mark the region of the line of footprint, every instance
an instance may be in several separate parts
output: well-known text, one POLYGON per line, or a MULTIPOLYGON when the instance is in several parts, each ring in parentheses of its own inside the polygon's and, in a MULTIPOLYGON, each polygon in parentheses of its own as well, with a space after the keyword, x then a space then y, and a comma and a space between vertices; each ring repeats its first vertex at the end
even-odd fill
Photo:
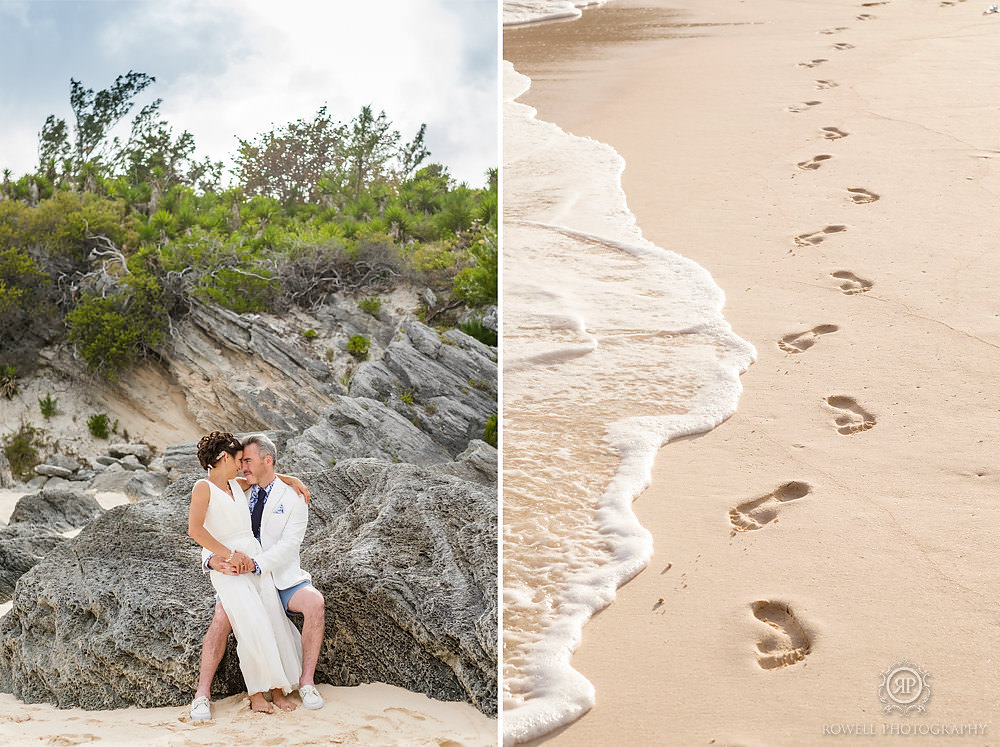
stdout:
MULTIPOLYGON (((791 666, 805 659, 812 649, 812 637, 787 603, 771 600, 758 600, 749 605, 754 617, 769 627, 770 631, 757 642, 757 663, 762 669, 769 670, 791 666)), ((731 535, 759 530, 778 520, 779 510, 785 504, 805 497, 813 490, 809 484, 801 481, 791 481, 762 496, 743 502, 729 511, 731 535)), ((875 425, 877 419, 852 397, 845 395, 831 395, 824 400, 834 413, 834 426, 840 435, 851 435, 867 431, 875 425)), ((837 332, 839 327, 833 324, 823 324, 801 332, 787 334, 778 341, 778 347, 790 355, 801 354, 815 345, 823 336, 837 332)), ((844 294, 853 295, 866 292, 872 288, 872 282, 846 269, 830 273, 844 294)), ((821 243, 829 236, 846 230, 846 225, 832 224, 818 230, 794 236, 795 247, 810 247, 821 243)), ((879 195, 863 187, 851 187, 846 189, 849 199, 856 204, 868 204, 879 200, 879 195)), ((798 168, 807 171, 815 171, 832 158, 832 154, 819 154, 796 164, 798 168)), ((823 138, 833 141, 846 137, 850 134, 836 127, 822 127, 823 138)), ((801 113, 813 108, 823 102, 812 100, 787 107, 790 113, 801 113)), ((827 90, 838 86, 838 82, 828 79, 818 79, 814 84, 817 90, 827 90)), ((828 58, 816 58, 797 64, 801 68, 811 69, 828 62, 828 58)), ((846 31, 847 27, 839 26, 821 30, 819 34, 830 35, 846 31)), ((843 41, 832 46, 835 51, 846 51, 855 47, 843 41)), ((862 13, 854 17, 859 21, 875 21, 876 15, 862 13)), ((887 0, 862 3, 862 8, 885 4, 887 0)))

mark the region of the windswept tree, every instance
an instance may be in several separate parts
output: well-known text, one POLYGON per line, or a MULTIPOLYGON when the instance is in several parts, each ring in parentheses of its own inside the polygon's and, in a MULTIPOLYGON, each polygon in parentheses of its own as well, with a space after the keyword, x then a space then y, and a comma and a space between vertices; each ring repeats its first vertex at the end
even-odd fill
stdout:
POLYGON ((246 194, 271 197, 287 205, 319 201, 324 188, 321 184, 326 174, 339 171, 343 160, 344 126, 334 122, 323 105, 312 121, 300 119, 282 128, 274 129, 251 140, 239 140, 239 148, 235 158, 238 181, 246 194))
POLYGON ((400 147, 401 136, 383 110, 376 118, 370 106, 364 106, 359 114, 348 126, 345 147, 346 174, 356 199, 371 183, 383 181, 392 176, 402 180, 408 178, 430 153, 423 147, 426 125, 422 125, 413 140, 400 147))
MULTIPOLYGON (((70 104, 74 117, 72 136, 66 121, 51 115, 47 118, 40 133, 39 151, 42 171, 48 170, 54 160, 57 168, 62 167, 63 172, 76 177, 88 162, 99 168, 107 168, 120 156, 122 145, 117 137, 110 136, 114 127, 125 118, 134 107, 136 97, 156 80, 154 76, 130 71, 125 76, 118 76, 111 87, 95 92, 74 79, 70 79, 70 104)), ((158 99, 142 109, 137 119, 151 118, 162 101, 158 99)))

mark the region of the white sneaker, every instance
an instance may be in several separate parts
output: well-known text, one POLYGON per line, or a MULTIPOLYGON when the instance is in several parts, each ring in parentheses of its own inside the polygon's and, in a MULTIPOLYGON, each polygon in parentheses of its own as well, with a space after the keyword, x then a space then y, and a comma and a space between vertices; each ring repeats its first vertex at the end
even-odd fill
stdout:
POLYGON ((323 707, 324 701, 316 688, 311 685, 304 685, 299 688, 299 693, 303 703, 303 707, 309 710, 316 710, 323 707))
POLYGON ((203 696, 197 698, 191 703, 190 716, 192 720, 201 721, 209 720, 212 718, 209 698, 203 696))

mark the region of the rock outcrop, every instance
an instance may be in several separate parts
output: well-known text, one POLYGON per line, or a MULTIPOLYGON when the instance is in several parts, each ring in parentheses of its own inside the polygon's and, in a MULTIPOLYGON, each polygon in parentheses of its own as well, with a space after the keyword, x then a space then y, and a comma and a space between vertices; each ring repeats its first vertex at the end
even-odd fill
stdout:
POLYGON ((9 524, 14 525, 19 523, 43 525, 58 532, 63 532, 83 527, 104 510, 94 498, 79 490, 45 487, 38 493, 24 496, 19 499, 9 519, 9 524))
POLYGON ((165 355, 171 374, 183 388, 188 408, 204 427, 246 431, 277 429, 300 431, 313 424, 333 394, 343 393, 344 389, 332 376, 329 368, 310 356, 295 340, 254 314, 237 314, 220 307, 198 305, 185 318, 165 355))
POLYGON ((319 470, 349 458, 377 458, 392 462, 403 462, 420 465, 429 465, 452 459, 450 454, 426 434, 395 411, 378 401, 362 397, 335 396, 331 405, 324 410, 318 423, 290 442, 288 447, 279 457, 282 468, 290 470, 319 470))
POLYGON ((484 425, 489 416, 497 411, 497 385, 498 375, 496 350, 457 330, 449 330, 440 334, 415 320, 402 323, 380 360, 365 363, 358 367, 349 385, 351 396, 379 400, 411 422, 454 456, 462 452, 473 438, 482 438, 484 425))
MULTIPOLYGON (((497 710, 496 489, 412 466, 354 459, 320 473, 302 475, 314 495, 301 561, 327 599, 326 634, 316 678, 341 686, 381 680, 445 700, 465 699, 490 716, 497 710)), ((200 572, 200 550, 186 535, 187 499, 196 476, 186 476, 167 488, 162 497, 113 508, 87 525, 78 536, 54 547, 44 559, 20 578, 12 610, 0 620, 0 688, 26 701, 98 709, 132 706, 148 707, 189 702, 196 684, 201 641, 212 615, 214 595, 207 577, 200 572)), ((217 697, 243 691, 232 640, 212 690, 217 697)))

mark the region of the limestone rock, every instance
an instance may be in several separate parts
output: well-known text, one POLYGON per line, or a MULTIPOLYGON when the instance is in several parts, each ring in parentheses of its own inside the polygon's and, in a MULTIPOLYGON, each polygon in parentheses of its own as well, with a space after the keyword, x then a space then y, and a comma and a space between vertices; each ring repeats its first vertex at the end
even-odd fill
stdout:
POLYGON ((256 315, 235 313, 219 307, 195 304, 164 352, 171 373, 183 389, 189 409, 197 421, 206 425, 206 431, 215 429, 246 431, 277 429, 298 431, 313 424, 331 395, 344 392, 343 386, 332 377, 329 368, 303 350, 298 339, 283 334, 256 315))
MULTIPOLYGON (((327 601, 325 639, 317 673, 318 681, 342 686, 380 680, 446 700, 466 699, 491 716, 497 711, 496 491, 409 465, 393 465, 373 460, 353 460, 321 473, 302 475, 314 495, 301 560, 327 601)), ((201 642, 212 615, 215 593, 200 570, 200 549, 186 536, 187 501, 196 476, 187 476, 167 488, 162 498, 115 507, 85 527, 78 536, 59 546, 19 580, 11 611, 0 620, 0 689, 24 700, 93 709, 179 705, 190 702, 197 678, 201 642)), ((244 691, 231 640, 212 694, 217 697, 244 691)))
POLYGON ((466 480, 477 482, 482 484, 496 486, 498 478, 498 450, 484 441, 476 439, 470 442, 466 450, 453 461, 447 461, 433 466, 435 472, 456 476, 466 480))
POLYGON ((345 459, 371 457, 393 462, 403 462, 422 465, 434 464, 451 458, 449 454, 424 433, 393 410, 373 399, 335 396, 332 403, 325 409, 319 422, 289 442, 285 452, 279 451, 279 460, 283 468, 293 471, 322 469, 345 459))
POLYGON ((134 473, 126 471, 118 465, 114 465, 118 469, 109 468, 104 472, 97 475, 89 482, 89 488, 97 492, 124 492, 126 485, 133 479, 134 473))
POLYGON ((132 501, 159 498, 169 481, 165 473, 147 472, 135 472, 125 485, 123 491, 132 501))
POLYGON ((121 459, 130 455, 135 457, 144 464, 148 464, 152 457, 152 453, 151 449, 148 445, 140 443, 115 443, 108 446, 108 452, 112 458, 121 459))
POLYGON ((133 471, 144 470, 145 468, 142 462, 134 454, 130 454, 124 456, 120 461, 121 466, 128 471, 133 471))
POLYGON ((80 469, 81 465, 75 458, 62 454, 57 453, 45 459, 46 463, 74 472, 80 469))
POLYGON ((9 519, 9 525, 24 523, 43 525, 59 532, 63 532, 82 527, 89 523, 93 518, 104 511, 94 498, 80 491, 55 488, 46 485, 40 493, 22 496, 18 501, 9 519))
POLYGON ((380 400, 415 424, 454 456, 462 452, 473 438, 482 438, 485 421, 497 410, 497 384, 498 378, 496 350, 457 330, 450 330, 440 335, 420 322, 410 321, 401 325, 395 339, 389 344, 380 360, 361 364, 350 381, 350 396, 380 400))
POLYGON ((11 600, 17 580, 35 565, 50 551, 57 545, 67 540, 51 527, 35 524, 20 523, 9 526, 0 527, 0 604, 11 600))
POLYGON ((36 474, 51 477, 69 478, 73 474, 72 470, 51 464, 39 464, 34 469, 36 474))

